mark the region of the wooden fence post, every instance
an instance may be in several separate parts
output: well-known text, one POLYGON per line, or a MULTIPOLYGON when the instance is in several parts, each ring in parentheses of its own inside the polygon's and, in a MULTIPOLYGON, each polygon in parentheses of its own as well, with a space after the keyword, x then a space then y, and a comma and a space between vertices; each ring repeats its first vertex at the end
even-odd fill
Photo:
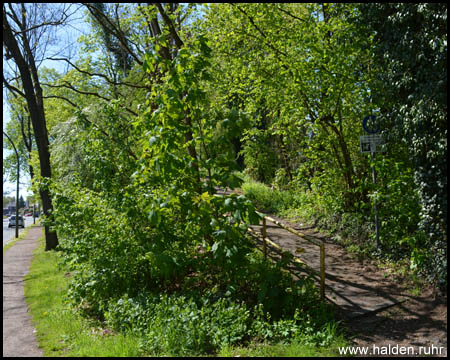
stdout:
POLYGON ((321 298, 324 299, 325 297, 325 248, 323 243, 321 244, 320 245, 320 288, 321 298))
POLYGON ((266 235, 266 219, 267 218, 263 217, 263 225, 262 229, 263 241, 263 248, 264 258, 266 261, 267 257, 267 252, 266 235))

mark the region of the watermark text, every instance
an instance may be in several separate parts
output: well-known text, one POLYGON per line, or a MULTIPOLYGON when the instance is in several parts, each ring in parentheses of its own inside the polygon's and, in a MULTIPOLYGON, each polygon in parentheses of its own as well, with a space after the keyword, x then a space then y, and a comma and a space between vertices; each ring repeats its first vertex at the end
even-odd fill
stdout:
POLYGON ((445 348, 440 346, 430 345, 432 346, 404 346, 397 344, 395 345, 389 344, 385 346, 379 346, 375 344, 371 346, 364 346, 342 347, 339 348, 339 355, 363 355, 381 356, 390 355, 425 355, 423 356, 441 355, 446 354, 445 348))

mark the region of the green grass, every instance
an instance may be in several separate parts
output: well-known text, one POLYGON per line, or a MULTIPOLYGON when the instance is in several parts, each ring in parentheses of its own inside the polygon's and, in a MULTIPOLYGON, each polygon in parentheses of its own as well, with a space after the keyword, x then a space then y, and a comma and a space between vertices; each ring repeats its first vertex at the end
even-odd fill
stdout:
POLYGON ((285 344, 276 344, 272 345, 263 343, 259 344, 253 343, 246 347, 227 347, 222 349, 218 356, 223 357, 300 357, 335 357, 339 356, 338 347, 348 346, 348 343, 342 338, 336 340, 332 345, 326 348, 318 348, 314 346, 299 343, 285 344))
POLYGON ((289 192, 272 189, 266 185, 255 181, 249 181, 248 180, 242 184, 242 190, 248 199, 250 199, 260 211, 279 213, 284 209, 289 207, 293 204, 294 199, 293 195, 289 192))

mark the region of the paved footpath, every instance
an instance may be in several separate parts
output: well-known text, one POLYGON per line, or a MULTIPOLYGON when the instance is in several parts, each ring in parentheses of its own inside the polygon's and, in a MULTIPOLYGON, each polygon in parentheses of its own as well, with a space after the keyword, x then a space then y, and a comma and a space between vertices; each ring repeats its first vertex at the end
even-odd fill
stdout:
POLYGON ((34 357, 43 356, 42 350, 38 348, 38 345, 25 299, 24 292, 24 276, 28 273, 31 262, 33 251, 37 247, 39 238, 42 237, 42 226, 37 226, 30 229, 24 239, 19 241, 3 254, 3 357, 34 357))

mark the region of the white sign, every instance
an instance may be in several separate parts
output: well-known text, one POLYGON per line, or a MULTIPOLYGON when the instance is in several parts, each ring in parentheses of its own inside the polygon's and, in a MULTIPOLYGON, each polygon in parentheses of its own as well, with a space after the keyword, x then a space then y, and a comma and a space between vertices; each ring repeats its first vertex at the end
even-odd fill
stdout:
POLYGON ((361 154, 362 153, 386 152, 386 148, 384 140, 380 134, 371 134, 369 135, 363 135, 359 138, 361 154))

